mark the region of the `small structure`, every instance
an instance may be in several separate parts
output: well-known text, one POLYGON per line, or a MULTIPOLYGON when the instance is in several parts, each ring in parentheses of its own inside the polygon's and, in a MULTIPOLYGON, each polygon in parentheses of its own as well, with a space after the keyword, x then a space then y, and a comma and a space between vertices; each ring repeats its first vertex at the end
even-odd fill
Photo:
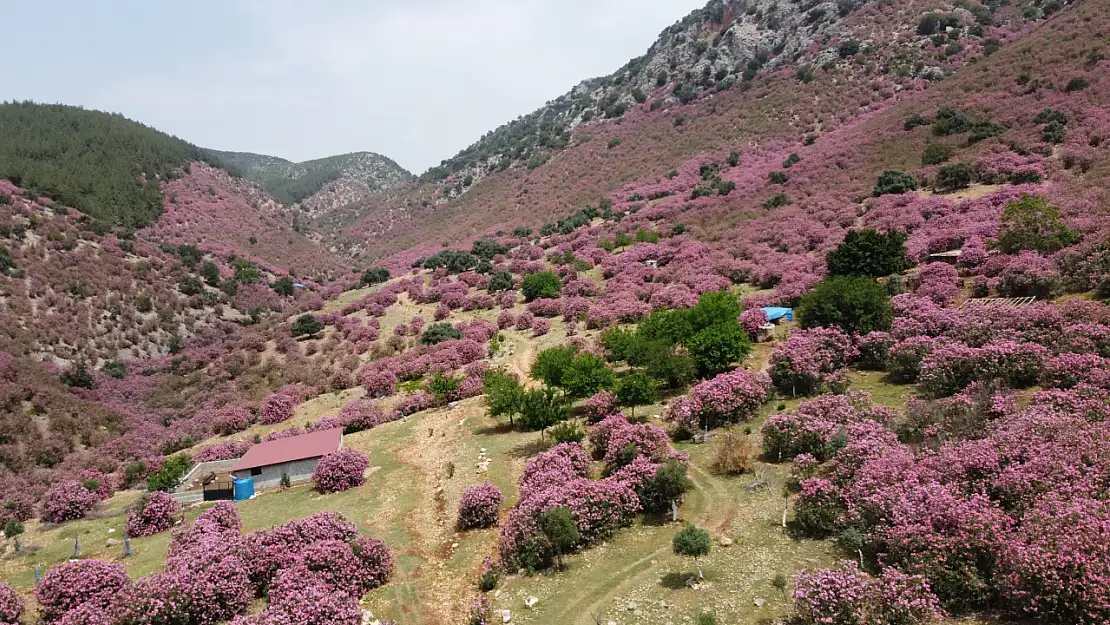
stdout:
POLYGON ((287 475, 291 483, 309 479, 321 457, 341 449, 343 432, 340 427, 262 443, 252 446, 231 470, 232 476, 237 479, 252 478, 255 488, 267 488, 279 486, 283 475, 287 475))
POLYGON ((962 254, 962 249, 958 249, 938 253, 930 254, 929 257, 930 262, 942 262, 954 265, 958 262, 962 254))
POLYGON ((1020 297, 1016 298, 975 298, 966 300, 959 308, 961 310, 974 310, 989 309, 994 310, 1017 309, 1023 308, 1035 302, 1037 297, 1020 297))
POLYGON ((762 309, 766 315, 769 322, 775 323, 785 321, 789 322, 793 320, 793 308, 777 307, 763 307, 762 309))

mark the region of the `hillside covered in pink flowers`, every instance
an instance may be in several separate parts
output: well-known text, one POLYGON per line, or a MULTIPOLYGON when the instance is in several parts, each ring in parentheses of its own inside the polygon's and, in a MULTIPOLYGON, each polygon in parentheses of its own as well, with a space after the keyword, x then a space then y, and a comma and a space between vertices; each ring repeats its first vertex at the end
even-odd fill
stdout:
MULTIPOLYGON (((0 186, 0 623, 94 624, 555 623, 1015 624, 1094 625, 1110 622, 1110 32, 1110 10, 1096 1, 764 3, 716 0, 667 31, 645 57, 494 133, 420 179, 310 213, 284 205, 222 163, 175 163, 183 146, 172 141, 137 184, 120 168, 101 193, 162 194, 137 223, 77 209, 8 174, 0 186), (186 480, 200 463, 231 463, 259 445, 317 432, 342 433, 342 446, 317 459, 310 479, 289 479, 246 500, 211 504, 181 496, 227 474, 227 464, 186 480), (791 318, 769 323, 775 308, 791 308, 791 318)), ((50 181, 64 159, 37 170, 32 159, 21 169, 50 181)))

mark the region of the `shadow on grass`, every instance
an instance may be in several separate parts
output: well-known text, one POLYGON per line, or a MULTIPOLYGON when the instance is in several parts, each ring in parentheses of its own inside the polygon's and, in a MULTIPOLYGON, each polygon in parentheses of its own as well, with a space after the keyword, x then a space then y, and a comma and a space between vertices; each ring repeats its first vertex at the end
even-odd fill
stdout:
POLYGON ((643 525, 653 527, 661 527, 669 525, 673 525, 676 529, 680 529, 682 526, 681 520, 677 522, 672 521, 671 510, 656 512, 645 512, 643 515, 643 525))
POLYGON ((673 590, 681 590, 689 587, 687 583, 691 580, 697 581, 697 572, 672 572, 664 575, 661 579, 661 585, 666 588, 673 590))
POLYGON ((499 423, 492 426, 483 426, 473 430, 473 434, 480 436, 488 436, 508 434, 514 431, 514 427, 508 423, 499 423))
POLYGON ((547 439, 541 441, 538 437, 532 441, 518 445, 512 449, 508 450, 507 455, 514 458, 529 458, 550 448, 551 446, 551 441, 547 439))

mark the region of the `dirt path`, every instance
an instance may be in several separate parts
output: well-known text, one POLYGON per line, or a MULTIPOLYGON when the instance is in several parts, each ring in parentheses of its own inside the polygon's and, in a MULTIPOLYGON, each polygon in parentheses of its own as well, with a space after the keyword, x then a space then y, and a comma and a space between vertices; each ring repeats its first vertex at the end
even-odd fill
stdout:
POLYGON ((521 340, 514 340, 514 349, 519 349, 508 359, 508 367, 510 371, 516 374, 526 387, 531 387, 539 384, 533 380, 529 377, 529 373, 537 352, 536 347, 533 341, 521 340))
MULTIPOLYGON (((623 580, 617 585, 608 590, 601 588, 585 592, 563 607, 551 622, 573 623, 577 625, 595 625, 595 614, 600 614, 603 607, 635 586, 659 574, 661 559, 671 553, 670 541, 653 552, 613 572, 610 577, 623 580)), ((689 477, 695 486, 685 504, 690 516, 682 515, 685 521, 694 523, 716 534, 727 532, 735 518, 735 502, 727 490, 703 469, 691 463, 689 477)))
POLYGON ((416 474, 419 501, 423 502, 405 515, 402 521, 406 531, 412 537, 412 554, 422 559, 422 564, 404 579, 420 590, 420 596, 415 602, 416 613, 408 615, 415 622, 431 625, 450 625, 458 621, 457 615, 466 611, 468 600, 447 564, 457 543, 451 512, 454 508, 449 501, 455 494, 449 492, 447 465, 455 458, 467 431, 457 426, 459 421, 477 408, 471 402, 452 409, 437 410, 423 416, 411 439, 393 450, 400 461, 412 467, 416 474))

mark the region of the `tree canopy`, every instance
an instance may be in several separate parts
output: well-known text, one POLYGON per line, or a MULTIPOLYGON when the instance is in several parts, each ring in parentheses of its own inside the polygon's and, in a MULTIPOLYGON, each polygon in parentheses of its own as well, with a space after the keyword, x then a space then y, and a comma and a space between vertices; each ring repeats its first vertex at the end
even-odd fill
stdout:
POLYGON ((902 272, 909 268, 912 264, 905 245, 906 235, 900 231, 879 232, 871 228, 849 231, 840 245, 826 255, 826 264, 831 275, 880 277, 902 272))
POLYGON ((865 277, 833 276, 820 282, 802 298, 797 312, 802 328, 835 326, 849 334, 856 333, 864 335, 870 332, 889 329, 893 319, 893 312, 889 295, 884 287, 873 280, 865 277))
POLYGON ((182 175, 192 161, 205 162, 217 167, 229 168, 212 154, 193 145, 122 116, 70 106, 12 102, 0 104, 0 176, 22 187, 82 211, 103 222, 124 227, 141 227, 161 216, 163 204, 161 181, 182 175))

